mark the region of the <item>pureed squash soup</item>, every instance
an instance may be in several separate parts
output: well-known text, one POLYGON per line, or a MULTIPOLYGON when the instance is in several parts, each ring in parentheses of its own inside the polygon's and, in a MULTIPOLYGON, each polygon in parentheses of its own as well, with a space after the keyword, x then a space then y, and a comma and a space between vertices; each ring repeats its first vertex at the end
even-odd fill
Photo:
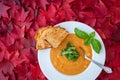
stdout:
POLYGON ((91 58, 92 56, 92 50, 90 46, 85 46, 84 44, 84 40, 79 38, 74 34, 69 34, 64 40, 58 47, 59 48, 53 48, 51 49, 51 53, 50 55, 52 63, 56 69, 60 72, 64 74, 70 75, 74 75, 78 74, 82 72, 89 66, 90 62, 91 61, 86 60, 84 57, 83 51, 79 48, 81 47, 85 50, 87 55, 91 58), (78 59, 76 60, 78 61, 74 61, 74 62, 67 59, 65 56, 61 56, 60 54, 62 50, 66 48, 66 45, 70 42, 73 44, 80 55, 78 59))

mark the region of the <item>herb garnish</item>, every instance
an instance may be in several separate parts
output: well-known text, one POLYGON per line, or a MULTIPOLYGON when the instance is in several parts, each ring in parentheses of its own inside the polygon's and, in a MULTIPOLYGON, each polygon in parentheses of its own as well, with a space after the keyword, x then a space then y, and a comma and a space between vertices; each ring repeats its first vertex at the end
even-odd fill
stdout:
POLYGON ((68 43, 65 49, 62 50, 61 53, 62 56, 65 55, 67 59, 73 61, 73 62, 77 60, 80 55, 79 54, 75 48, 72 43, 68 43))
POLYGON ((75 28, 74 31, 76 35, 80 38, 84 39, 85 41, 85 43, 84 43, 86 46, 91 44, 96 53, 98 53, 99 55, 101 48, 101 44, 98 40, 94 38, 95 36, 95 32, 92 32, 89 34, 83 31, 78 29, 79 28, 75 28))

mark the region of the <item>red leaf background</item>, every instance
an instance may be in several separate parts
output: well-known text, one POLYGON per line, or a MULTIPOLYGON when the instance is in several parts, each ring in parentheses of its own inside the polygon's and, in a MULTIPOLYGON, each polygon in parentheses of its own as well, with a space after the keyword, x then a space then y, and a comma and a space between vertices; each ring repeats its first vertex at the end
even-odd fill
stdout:
POLYGON ((120 75, 119 77, 120 71, 120 0, 0 0, 0 80, 46 80, 48 79, 44 76, 39 67, 37 59, 37 52, 35 48, 35 44, 34 35, 36 30, 41 27, 49 25, 54 25, 60 22, 73 20, 74 21, 79 21, 88 24, 98 32, 102 38, 104 42, 106 50, 106 66, 110 66, 113 70, 113 74, 106 74, 103 70, 102 72, 98 77, 96 80, 120 80, 120 75))

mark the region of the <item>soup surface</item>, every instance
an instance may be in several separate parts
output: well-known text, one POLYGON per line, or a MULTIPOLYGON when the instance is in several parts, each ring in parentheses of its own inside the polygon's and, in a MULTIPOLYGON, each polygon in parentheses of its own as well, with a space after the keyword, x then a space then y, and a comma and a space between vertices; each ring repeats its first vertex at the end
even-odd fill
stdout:
POLYGON ((56 69, 60 72, 64 74, 70 75, 74 75, 78 74, 82 72, 88 67, 90 63, 89 61, 85 59, 82 51, 79 47, 81 47, 85 50, 87 55, 91 58, 92 56, 92 50, 90 46, 85 46, 84 44, 84 40, 79 38, 74 34, 69 34, 59 46, 58 48, 53 48, 51 49, 51 53, 50 55, 52 63, 56 69), (61 56, 60 54, 61 50, 65 49, 67 44, 70 42, 73 43, 73 44, 78 52, 79 52, 80 55, 78 59, 76 59, 78 60, 74 62, 69 60, 64 56, 61 56))

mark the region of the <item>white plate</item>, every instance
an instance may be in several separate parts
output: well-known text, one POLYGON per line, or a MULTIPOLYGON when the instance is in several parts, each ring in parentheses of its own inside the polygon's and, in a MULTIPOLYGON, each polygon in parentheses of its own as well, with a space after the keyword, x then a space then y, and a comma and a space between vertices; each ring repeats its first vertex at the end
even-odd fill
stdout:
MULTIPOLYGON (((71 76, 63 74, 57 71, 54 67, 51 62, 50 55, 50 49, 46 49, 42 50, 39 50, 38 53, 38 61, 41 69, 44 74, 48 79, 49 80, 95 80, 101 72, 102 69, 98 67, 98 66, 93 63, 90 63, 90 64, 87 69, 83 72, 77 75, 71 76)), ((68 22, 63 22, 56 25, 58 25, 64 28, 71 33, 74 33, 74 29, 75 27, 79 28, 79 29, 84 31, 88 33, 89 33, 96 30, 93 29, 89 26, 85 24, 79 22, 73 21, 66 21, 68 22)), ((102 46, 102 48, 100 54, 97 54, 93 49, 92 52, 92 56, 93 54, 92 59, 93 59, 98 62, 102 64, 106 63, 105 62, 105 55, 106 57, 105 48, 102 40, 96 31, 96 37, 95 35, 95 37, 101 42, 102 46)))

